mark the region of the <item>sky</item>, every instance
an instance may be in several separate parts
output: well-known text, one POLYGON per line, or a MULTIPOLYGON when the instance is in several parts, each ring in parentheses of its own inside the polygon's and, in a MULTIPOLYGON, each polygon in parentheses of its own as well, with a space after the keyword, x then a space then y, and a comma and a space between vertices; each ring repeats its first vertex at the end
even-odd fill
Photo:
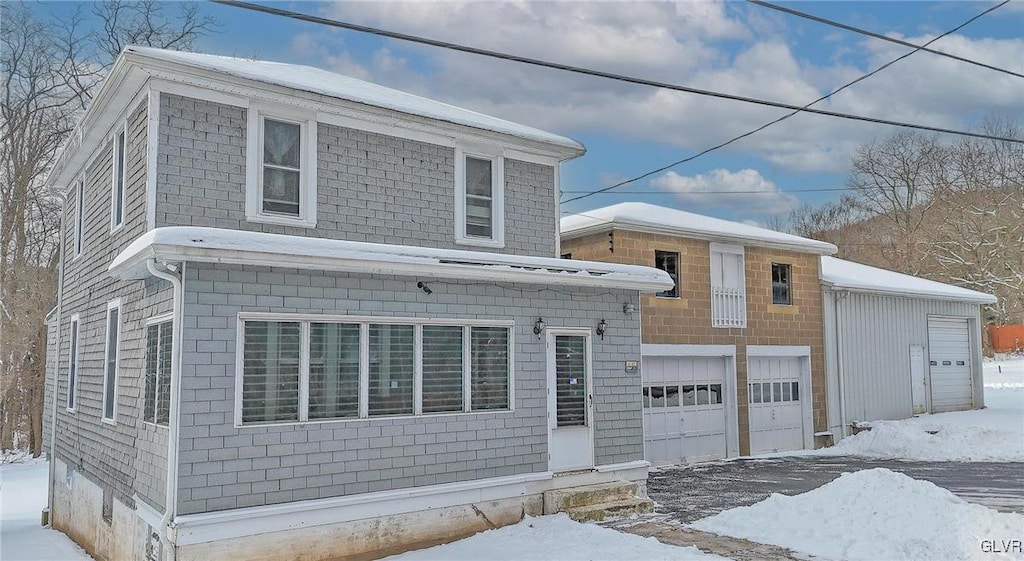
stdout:
MULTIPOLYGON (((474 2, 274 2, 275 7, 498 51, 682 85, 803 105, 913 49, 904 47, 742 2, 474 2)), ((210 53, 312 65, 565 135, 584 143, 588 154, 561 165, 563 200, 663 167, 781 116, 784 110, 583 76, 383 38, 210 3, 200 3, 200 11, 222 22, 218 32, 199 40, 197 50, 210 53)), ((719 150, 616 190, 563 205, 562 212, 579 212, 624 201, 642 201, 760 225, 805 203, 815 205, 840 197, 857 147, 895 132, 894 127, 802 114, 719 150)), ((988 116, 1009 117, 1024 125, 1024 79, 925 52, 918 52, 815 107, 833 111, 970 131, 988 116)), ((845 2, 785 2, 784 6, 918 44, 958 26, 996 2, 845 2)), ((1015 0, 933 44, 931 48, 1024 74, 1024 0, 1015 0)), ((75 3, 40 6, 40 10, 69 10, 75 3)))

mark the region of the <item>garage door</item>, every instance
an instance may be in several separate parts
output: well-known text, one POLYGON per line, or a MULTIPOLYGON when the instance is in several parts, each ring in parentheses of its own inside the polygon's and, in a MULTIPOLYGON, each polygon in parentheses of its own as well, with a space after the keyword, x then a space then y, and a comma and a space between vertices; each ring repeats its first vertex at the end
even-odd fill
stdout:
POLYGON ((643 364, 644 385, 643 389, 646 459, 655 464, 663 464, 724 458, 727 454, 726 415, 726 383, 727 359, 722 357, 645 357, 643 364))
POLYGON ((802 404, 801 400, 811 398, 804 395, 802 384, 802 357, 748 357, 748 387, 750 446, 750 454, 795 450, 804 448, 804 434, 802 404))
POLYGON ((967 319, 928 318, 929 358, 929 369, 931 385, 931 396, 932 412, 939 412, 971 409, 973 405, 973 391, 969 324, 967 319))

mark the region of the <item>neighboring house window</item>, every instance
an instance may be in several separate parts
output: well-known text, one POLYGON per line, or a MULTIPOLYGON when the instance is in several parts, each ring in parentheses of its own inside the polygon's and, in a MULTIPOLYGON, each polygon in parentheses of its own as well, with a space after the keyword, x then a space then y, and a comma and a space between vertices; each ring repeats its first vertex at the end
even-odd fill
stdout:
POLYGON ((773 304, 789 305, 792 304, 791 293, 791 266, 788 264, 772 263, 772 298, 773 304))
POLYGON ((506 326, 423 325, 410 320, 399 323, 280 321, 245 319, 242 331, 239 391, 240 404, 238 421, 242 424, 336 420, 385 416, 404 416, 511 409, 511 330, 506 326))
POLYGON ((77 383, 78 365, 79 316, 76 314, 71 317, 68 362, 68 391, 66 405, 67 410, 72 411, 75 409, 76 390, 77 383))
POLYGON ((712 326, 722 328, 741 328, 746 327, 745 280, 744 263, 744 248, 740 246, 710 243, 712 307, 712 326))
POLYGON ((679 294, 678 267, 679 254, 674 252, 655 251, 655 267, 666 272, 672 278, 674 285, 671 289, 657 293, 656 296, 663 297, 677 298, 679 294))
POLYGON ((504 246, 504 174, 502 157, 466 153, 456 149, 456 243, 500 248, 504 246))
POLYGON ((171 320, 158 323, 147 326, 144 406, 144 421, 167 427, 169 420, 172 343, 173 328, 171 320))
POLYGON ((253 221, 309 227, 316 227, 316 171, 317 127, 315 115, 291 108, 269 110, 257 106, 249 108, 247 162, 247 197, 246 206, 247 218, 253 221))
POLYGON ((112 161, 112 182, 111 231, 118 230, 123 224, 125 209, 126 156, 126 127, 117 133, 114 142, 112 161))
POLYGON ((81 255, 83 248, 83 241, 84 207, 84 180, 79 180, 76 185, 75 206, 74 239, 74 257, 81 255))
POLYGON ((116 418, 117 382, 119 359, 120 325, 120 300, 115 300, 108 304, 106 318, 106 342, 104 368, 103 397, 103 403, 102 416, 103 420, 113 423, 116 418))

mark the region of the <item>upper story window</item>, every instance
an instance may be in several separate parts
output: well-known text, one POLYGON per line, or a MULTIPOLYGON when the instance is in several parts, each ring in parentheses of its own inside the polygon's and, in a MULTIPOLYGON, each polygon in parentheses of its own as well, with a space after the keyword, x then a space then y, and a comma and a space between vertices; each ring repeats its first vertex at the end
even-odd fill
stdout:
POLYGON ((657 293, 656 296, 660 297, 677 298, 679 294, 678 265, 679 261, 679 254, 675 252, 655 251, 655 267, 666 272, 672 278, 674 285, 671 289, 657 293))
POLYGON ((83 240, 84 212, 85 208, 84 201, 84 180, 79 180, 76 185, 75 204, 75 208, 74 237, 73 241, 74 245, 74 257, 80 256, 83 250, 83 240))
POLYGON ((739 246, 711 243, 710 249, 712 312, 712 326, 723 328, 741 328, 746 327, 744 248, 739 246))
POLYGON ((309 227, 316 226, 316 146, 317 140, 315 114, 292 108, 266 108, 255 106, 249 109, 247 137, 247 181, 246 208, 247 218, 252 221, 309 227))
POLYGON ((126 127, 120 130, 115 137, 114 142, 112 160, 111 221, 111 231, 115 231, 123 225, 125 210, 125 186, 127 173, 126 150, 126 127))
POLYGON ((504 247, 504 181, 503 158, 499 155, 486 155, 469 153, 456 149, 456 243, 492 247, 504 247))
POLYGON ((106 318, 106 341, 104 367, 102 419, 106 422, 115 423, 117 406, 117 381, 119 365, 120 319, 121 301, 117 299, 108 304, 106 318))
POLYGON ((772 263, 772 304, 787 305, 792 305, 791 282, 791 264, 772 263))

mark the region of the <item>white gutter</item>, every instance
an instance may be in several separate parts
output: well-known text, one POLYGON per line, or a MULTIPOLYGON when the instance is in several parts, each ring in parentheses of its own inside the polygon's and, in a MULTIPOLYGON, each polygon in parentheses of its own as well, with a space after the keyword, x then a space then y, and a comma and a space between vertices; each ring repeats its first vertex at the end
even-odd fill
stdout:
MULTIPOLYGON (((154 276, 170 282, 173 290, 173 303, 170 397, 169 411, 166 492, 164 512, 162 521, 163 531, 171 549, 170 557, 172 561, 176 558, 175 535, 170 529, 175 517, 176 509, 178 459, 178 451, 180 376, 180 361, 183 308, 183 283, 181 279, 182 269, 177 270, 177 274, 159 269, 154 258, 146 261, 147 270, 154 276)), ((166 265, 169 269, 174 266, 166 265)))
POLYGON ((830 281, 822 279, 821 283, 825 287, 840 291, 845 291, 862 293, 881 296, 886 296, 958 302, 985 305, 983 304, 993 304, 998 301, 996 297, 982 293, 975 295, 964 295, 933 293, 926 291, 915 291, 862 286, 852 284, 830 281))

